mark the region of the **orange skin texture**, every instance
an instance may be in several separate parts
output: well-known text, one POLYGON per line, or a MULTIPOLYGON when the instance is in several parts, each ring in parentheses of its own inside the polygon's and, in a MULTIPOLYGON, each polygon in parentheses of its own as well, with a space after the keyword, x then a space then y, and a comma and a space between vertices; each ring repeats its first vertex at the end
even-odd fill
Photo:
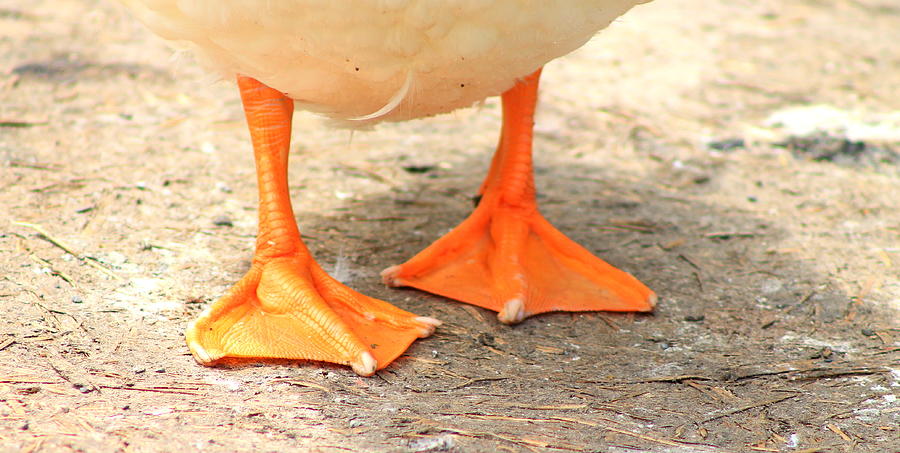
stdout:
POLYGON ((652 311, 657 296, 634 277, 611 266, 565 236, 549 223, 538 211, 532 164, 532 135, 540 69, 503 94, 503 125, 500 141, 487 177, 480 190, 482 197, 475 211, 455 229, 405 263, 384 272, 385 282, 394 286, 409 286, 499 312, 498 317, 503 323, 514 324, 531 315, 554 311, 652 311))
MULTIPOLYGON (((287 163, 290 143, 293 100, 252 78, 240 76, 238 82, 253 143, 259 190, 259 229, 253 264, 246 275, 190 325, 186 333, 188 344, 199 364, 212 365, 224 359, 301 359, 349 365, 360 375, 370 375, 394 361, 418 338, 429 336, 441 322, 431 318, 420 317, 350 289, 324 272, 304 245, 295 222, 288 189, 287 163)), ((503 94, 503 126, 500 141, 489 172, 480 192, 483 197, 474 212, 458 227, 402 265, 390 267, 382 274, 389 285, 412 287, 496 311, 501 322, 515 324, 529 316, 550 311, 652 311, 657 296, 631 275, 612 267, 563 235, 539 213, 536 202, 531 152, 533 122, 540 69, 503 94)))
POLYGON ((439 322, 430 318, 423 318, 352 290, 326 274, 312 257, 302 240, 295 222, 288 189, 287 167, 293 107, 291 99, 249 77, 239 77, 238 82, 253 143, 259 190, 259 228, 255 255, 250 270, 225 296, 218 300, 191 325, 186 333, 188 345, 199 363, 211 365, 224 358, 261 359, 305 359, 351 365, 358 374, 369 375, 391 363, 417 338, 429 335, 439 322))

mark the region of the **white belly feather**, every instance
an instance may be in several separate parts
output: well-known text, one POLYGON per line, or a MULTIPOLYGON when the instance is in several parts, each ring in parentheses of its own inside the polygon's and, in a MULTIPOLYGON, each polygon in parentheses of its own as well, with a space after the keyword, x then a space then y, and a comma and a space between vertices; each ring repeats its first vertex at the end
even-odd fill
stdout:
POLYGON ((154 31, 168 39, 185 43, 196 51, 199 56, 227 74, 249 75, 297 100, 298 107, 318 112, 337 120, 360 119, 361 124, 384 120, 395 121, 432 115, 467 106, 510 88, 516 81, 550 61, 581 46, 597 32, 633 6, 648 0, 122 0, 154 31))

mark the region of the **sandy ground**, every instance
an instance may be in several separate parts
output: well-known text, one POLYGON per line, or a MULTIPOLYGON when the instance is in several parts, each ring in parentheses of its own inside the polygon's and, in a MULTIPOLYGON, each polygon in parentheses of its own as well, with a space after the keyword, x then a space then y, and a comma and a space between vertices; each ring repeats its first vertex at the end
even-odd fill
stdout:
POLYGON ((585 247, 640 278, 662 296, 655 314, 554 314, 532 318, 515 327, 501 326, 490 312, 411 290, 384 288, 377 272, 412 255, 466 217, 495 143, 499 123, 498 100, 454 114, 354 134, 328 129, 312 116, 297 114, 291 180, 298 222, 322 265, 354 288, 447 323, 432 337, 418 342, 397 362, 373 378, 359 378, 346 368, 303 363, 204 369, 193 362, 182 339, 184 325, 247 270, 255 232, 256 192, 251 152, 235 87, 215 80, 188 59, 172 59, 170 50, 114 4, 91 0, 0 0, 0 450, 7 451, 668 451, 900 452, 900 209, 900 9, 893 0, 659 1, 637 8, 585 48, 546 67, 537 133, 537 177, 546 216, 585 247))

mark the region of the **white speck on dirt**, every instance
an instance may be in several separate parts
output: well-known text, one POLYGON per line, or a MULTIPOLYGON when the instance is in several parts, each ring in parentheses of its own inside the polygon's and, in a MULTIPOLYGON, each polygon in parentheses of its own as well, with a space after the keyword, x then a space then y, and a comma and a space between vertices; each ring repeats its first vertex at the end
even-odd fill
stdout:
POLYGON ((799 337, 793 334, 783 335, 779 340, 780 342, 788 344, 798 344, 820 348, 826 348, 836 349, 845 352, 854 352, 857 350, 852 347, 850 342, 846 341, 839 341, 835 340, 827 341, 817 339, 810 337, 799 337))
POLYGON ((225 379, 215 377, 206 380, 211 384, 222 387, 231 392, 235 392, 241 389, 242 383, 236 380, 230 379, 225 379))
POLYGON ((145 294, 149 294, 159 289, 162 283, 161 279, 137 277, 130 280, 130 285, 133 290, 138 293, 145 294))
POLYGON ((859 409, 852 412, 861 420, 868 422, 872 422, 876 420, 880 417, 882 411, 880 409, 872 408, 867 408, 863 409, 859 409))
POLYGON ((781 280, 773 278, 771 278, 764 281, 761 286, 761 291, 766 294, 772 294, 777 292, 783 288, 783 284, 781 280))
POLYGON ((817 132, 829 132, 847 135, 847 139, 856 140, 900 141, 900 114, 894 113, 874 114, 870 112, 863 113, 844 110, 828 105, 811 105, 813 106, 790 107, 773 112, 765 121, 765 125, 780 129, 790 135, 800 136, 813 134, 817 132))
POLYGON ((443 436, 422 438, 411 440, 408 445, 410 449, 417 452, 438 451, 446 451, 454 448, 455 442, 452 435, 441 435, 443 436))
POLYGON ((119 252, 113 251, 107 251, 98 257, 101 261, 107 264, 114 266, 121 266, 127 262, 127 257, 123 254, 119 252))
POLYGON ((799 444, 799 435, 795 433, 793 433, 788 436, 785 446, 789 448, 796 448, 799 444))

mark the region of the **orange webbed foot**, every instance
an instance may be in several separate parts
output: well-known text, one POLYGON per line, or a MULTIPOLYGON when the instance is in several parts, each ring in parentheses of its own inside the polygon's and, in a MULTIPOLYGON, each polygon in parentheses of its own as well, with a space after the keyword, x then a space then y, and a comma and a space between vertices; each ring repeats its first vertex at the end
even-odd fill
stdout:
POLYGON ((604 262, 557 230, 538 212, 532 173, 531 150, 533 119, 539 71, 503 94, 504 120, 500 143, 487 178, 481 190, 482 197, 476 209, 463 223, 404 264, 386 269, 382 274, 385 283, 391 286, 408 286, 497 311, 500 322, 515 324, 532 315, 553 311, 652 311, 657 299, 652 291, 632 276, 604 262))
POLYGON ((429 336, 440 322, 432 318, 420 317, 350 289, 325 273, 311 256, 302 241, 294 219, 288 187, 287 172, 293 102, 281 93, 251 78, 239 76, 238 81, 253 142, 259 190, 259 229, 254 260, 250 270, 229 292, 201 314, 186 330, 187 343, 196 360, 203 365, 212 365, 225 358, 268 359, 298 359, 322 361, 350 365, 359 375, 369 375, 386 366, 404 352, 415 339, 429 336))
POLYGON ((524 216, 501 207, 489 207, 482 204, 466 221, 406 263, 386 269, 382 274, 384 282, 391 286, 408 286, 496 311, 501 322, 513 325, 532 315, 554 311, 651 311, 656 303, 656 295, 631 275, 608 264, 565 236, 536 212, 524 216))
POLYGON ((382 301, 361 294, 347 287, 328 275, 310 258, 303 256, 276 257, 264 263, 255 263, 247 275, 189 326, 186 335, 189 347, 197 362, 209 366, 224 358, 265 358, 313 360, 350 365, 356 373, 367 376, 386 366, 403 353, 414 340, 429 336, 441 322, 431 318, 420 317, 382 301))

